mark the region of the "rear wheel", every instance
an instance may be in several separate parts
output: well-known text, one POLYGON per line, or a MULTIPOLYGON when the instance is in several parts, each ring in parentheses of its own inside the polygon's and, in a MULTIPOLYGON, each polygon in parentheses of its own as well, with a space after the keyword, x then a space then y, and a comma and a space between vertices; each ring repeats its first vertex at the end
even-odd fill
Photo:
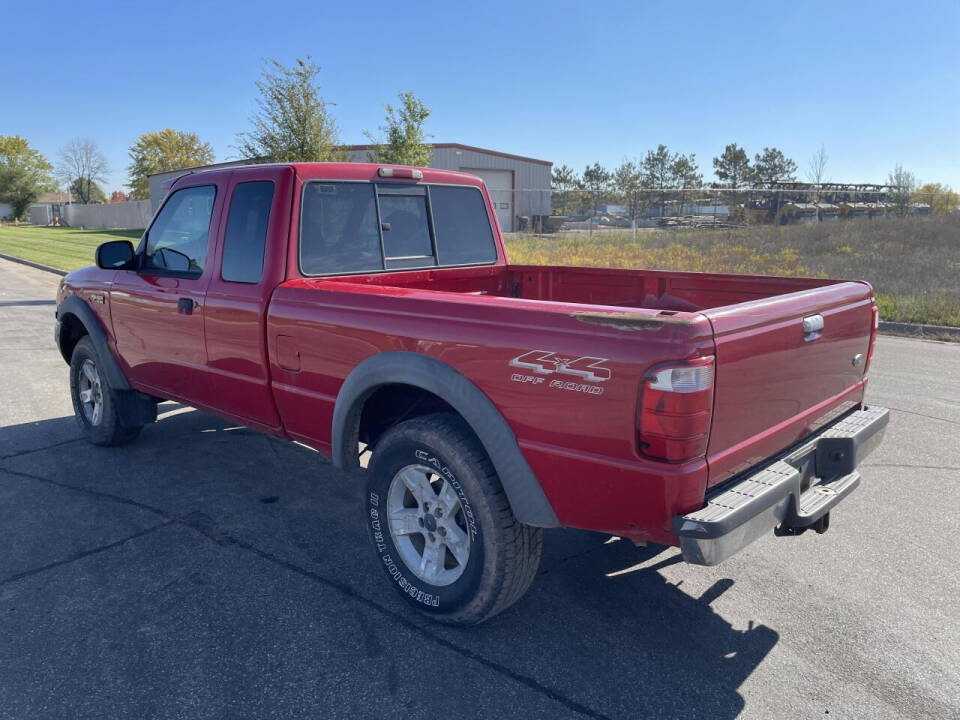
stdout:
POLYGON ((458 624, 477 624, 508 608, 524 594, 535 577, 542 549, 542 529, 521 524, 513 515, 500 481, 485 452, 462 419, 453 414, 441 413, 408 420, 388 430, 376 445, 367 476, 367 521, 370 538, 380 562, 392 584, 411 605, 441 621, 458 624))
POLYGON ((123 427, 120 422, 115 393, 99 365, 96 353, 89 337, 85 336, 78 341, 71 356, 70 369, 71 392, 76 420, 86 438, 95 445, 112 446, 128 443, 139 435, 143 426, 123 427))

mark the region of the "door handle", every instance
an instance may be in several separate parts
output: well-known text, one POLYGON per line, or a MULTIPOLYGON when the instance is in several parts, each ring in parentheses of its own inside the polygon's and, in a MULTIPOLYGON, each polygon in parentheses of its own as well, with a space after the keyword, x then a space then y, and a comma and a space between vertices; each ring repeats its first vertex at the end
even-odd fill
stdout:
POLYGON ((194 309, 199 307, 199 303, 190 298, 180 298, 178 301, 178 313, 185 315, 192 315, 194 309))

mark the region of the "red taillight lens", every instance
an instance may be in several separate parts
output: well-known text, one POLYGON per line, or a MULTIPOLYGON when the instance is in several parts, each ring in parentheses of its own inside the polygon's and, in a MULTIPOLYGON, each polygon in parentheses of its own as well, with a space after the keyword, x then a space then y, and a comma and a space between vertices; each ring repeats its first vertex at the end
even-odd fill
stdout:
POLYGON ((644 455, 669 462, 681 462, 701 457, 706 453, 712 413, 715 363, 715 357, 711 356, 673 364, 656 367, 647 375, 642 386, 638 418, 639 448, 644 455))
POLYGON ((872 312, 872 326, 868 351, 864 368, 864 377, 867 374, 873 357, 878 333, 879 319, 879 312, 878 307, 875 305, 871 308, 872 312))

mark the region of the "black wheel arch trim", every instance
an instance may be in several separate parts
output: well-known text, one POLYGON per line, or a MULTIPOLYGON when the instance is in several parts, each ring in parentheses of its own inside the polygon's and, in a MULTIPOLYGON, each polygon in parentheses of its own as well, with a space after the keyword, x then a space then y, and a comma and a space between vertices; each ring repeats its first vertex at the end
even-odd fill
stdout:
POLYGON ((476 435, 496 469, 515 515, 520 522, 538 527, 558 527, 560 523, 538 480, 521 452, 511 428, 496 407, 484 393, 467 378, 449 366, 431 357, 407 351, 387 351, 364 360, 349 375, 338 393, 332 423, 332 460, 335 466, 342 469, 357 468, 357 446, 362 408, 366 399, 380 387, 393 384, 404 384, 420 388, 441 398, 463 417, 476 435))
MULTIPOLYGON (((64 316, 70 314, 74 315, 84 327, 93 344, 100 368, 106 373, 108 382, 114 390, 123 391, 132 389, 120 366, 109 347, 106 334, 99 319, 87 303, 77 296, 69 296, 62 301, 57 310, 57 319, 62 322, 64 316)), ((68 363, 70 358, 63 357, 68 363)))

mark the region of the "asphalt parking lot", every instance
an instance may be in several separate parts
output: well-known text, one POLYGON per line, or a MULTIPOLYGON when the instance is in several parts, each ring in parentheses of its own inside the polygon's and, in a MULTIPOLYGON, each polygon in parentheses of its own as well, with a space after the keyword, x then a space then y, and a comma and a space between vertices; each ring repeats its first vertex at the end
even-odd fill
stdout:
POLYGON ((960 718, 960 523, 956 500, 960 477, 960 345, 881 337, 871 378, 870 400, 894 410, 884 445, 868 459, 863 485, 834 512, 828 534, 777 539, 770 535, 717 569, 685 566, 672 548, 641 548, 586 532, 549 531, 539 577, 523 601, 480 628, 456 629, 435 625, 410 611, 388 586, 365 542, 357 487, 314 453, 168 402, 161 406, 161 419, 128 448, 96 448, 79 439, 70 404, 67 369, 51 340, 56 276, 0 260, 0 365, 4 384, 0 426, 0 718, 476 717, 709 718, 749 717, 960 718))

